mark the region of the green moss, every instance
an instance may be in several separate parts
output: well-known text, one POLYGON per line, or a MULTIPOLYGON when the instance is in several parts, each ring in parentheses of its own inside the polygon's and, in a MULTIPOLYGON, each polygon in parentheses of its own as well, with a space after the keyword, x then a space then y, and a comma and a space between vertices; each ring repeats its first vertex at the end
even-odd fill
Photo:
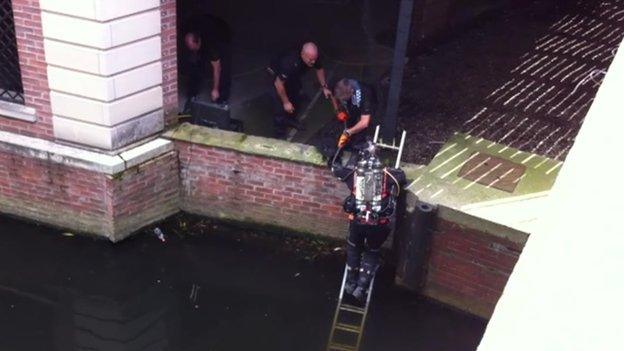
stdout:
POLYGON ((319 166, 324 166, 325 162, 322 156, 315 147, 309 145, 292 143, 285 141, 255 136, 251 136, 241 133, 226 131, 188 124, 184 123, 178 127, 164 134, 164 137, 171 139, 236 151, 249 154, 304 163, 319 166))
POLYGON ((123 171, 110 175, 110 177, 111 179, 116 181, 124 179, 123 178, 123 174, 124 176, 125 171, 123 171))

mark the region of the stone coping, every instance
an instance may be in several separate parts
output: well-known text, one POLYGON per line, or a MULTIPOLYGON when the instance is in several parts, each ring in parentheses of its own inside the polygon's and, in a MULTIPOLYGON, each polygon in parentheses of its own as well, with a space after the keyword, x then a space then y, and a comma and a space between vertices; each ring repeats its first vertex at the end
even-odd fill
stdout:
POLYGON ((289 142, 276 139, 247 135, 248 134, 227 131, 194 125, 188 123, 184 123, 179 126, 163 134, 163 137, 175 140, 241 152, 247 154, 262 156, 318 166, 325 166, 328 165, 319 151, 314 146, 289 142))
POLYGON ((117 174, 146 161, 159 156, 174 149, 173 143, 167 139, 158 138, 115 155, 111 155, 61 144, 46 140, 0 131, 0 150, 28 157, 36 158, 109 175, 117 174))

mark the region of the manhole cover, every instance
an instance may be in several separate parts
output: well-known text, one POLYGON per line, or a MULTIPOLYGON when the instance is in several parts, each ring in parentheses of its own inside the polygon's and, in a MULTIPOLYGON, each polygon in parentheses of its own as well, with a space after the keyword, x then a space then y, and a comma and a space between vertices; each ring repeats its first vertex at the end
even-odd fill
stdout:
POLYGON ((497 157, 487 154, 477 152, 471 156, 470 160, 462 167, 459 173, 459 177, 470 180, 485 186, 494 188, 512 193, 527 169, 524 165, 519 164, 497 157))

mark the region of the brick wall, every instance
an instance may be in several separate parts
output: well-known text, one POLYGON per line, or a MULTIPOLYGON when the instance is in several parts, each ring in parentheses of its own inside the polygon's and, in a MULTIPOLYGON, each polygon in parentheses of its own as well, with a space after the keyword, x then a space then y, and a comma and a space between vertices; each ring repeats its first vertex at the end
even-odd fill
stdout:
POLYGON ((109 212, 114 219, 114 229, 117 236, 116 240, 121 239, 133 231, 150 223, 161 220, 179 211, 179 176, 177 152, 170 152, 148 162, 129 169, 118 176, 112 177, 107 177, 106 186, 110 200, 109 212))
POLYGON ((47 160, 22 156, 6 151, 0 151, 0 211, 81 232, 105 235, 114 242, 122 239, 142 227, 178 212, 178 166, 176 152, 170 152, 152 160, 113 176, 86 170, 47 160))
POLYGON ((176 0, 161 0, 161 16, 162 56, 163 78, 163 98, 165 117, 165 124, 170 125, 176 120, 175 117, 178 111, 177 62, 176 0))
POLYGON ((480 231, 461 226, 446 220, 437 218, 432 238, 428 266, 424 289, 424 294, 473 313, 485 317, 490 317, 525 244, 515 242, 480 231))
POLYGON ((0 209, 5 212, 34 219, 55 225, 62 226, 64 221, 68 218, 72 218, 77 230, 88 232, 107 232, 111 223, 107 219, 110 203, 106 194, 106 180, 104 175, 35 158, 30 158, 5 152, 0 152, 0 209))
POLYGON ((25 105, 35 109, 38 121, 34 123, 4 117, 0 117, 0 129, 15 133, 47 139, 53 139, 52 119, 46 66, 41 25, 41 14, 38 0, 12 0, 19 59, 25 99, 25 105))
POLYGON ((182 209, 188 212, 214 217, 278 226, 297 231, 344 238, 347 226, 347 220, 342 210, 342 201, 348 193, 346 186, 335 180, 327 168, 246 154, 214 147, 179 141, 175 141, 179 154, 181 174, 181 199, 182 209))

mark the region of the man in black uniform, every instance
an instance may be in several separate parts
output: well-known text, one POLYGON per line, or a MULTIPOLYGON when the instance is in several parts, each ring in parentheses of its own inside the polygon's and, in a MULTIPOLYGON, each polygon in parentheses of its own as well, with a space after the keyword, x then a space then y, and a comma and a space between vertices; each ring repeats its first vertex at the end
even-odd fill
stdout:
POLYGON ((328 98, 331 94, 326 81, 325 72, 319 57, 318 47, 313 42, 307 42, 299 48, 280 55, 273 59, 267 69, 272 78, 272 85, 271 94, 273 102, 274 115, 275 135, 278 139, 286 137, 286 130, 288 126, 298 129, 302 128, 301 124, 297 121, 295 112, 299 105, 302 86, 301 81, 302 76, 311 68, 315 69, 317 78, 325 97, 328 98))
POLYGON ((383 244, 395 227, 397 199, 401 188, 405 185, 406 180, 404 172, 400 169, 383 167, 378 155, 376 146, 371 141, 365 141, 358 153, 358 159, 355 165, 335 165, 332 172, 347 185, 352 192, 345 200, 343 205, 344 211, 348 213, 350 221, 347 243, 347 278, 345 284, 345 292, 361 300, 365 297, 372 279, 380 265, 380 250, 383 244))
POLYGON ((334 97, 340 102, 347 113, 347 119, 345 122, 345 127, 339 139, 338 148, 343 148, 348 147, 357 150, 366 143, 369 129, 376 105, 376 100, 372 90, 369 86, 354 79, 344 78, 337 82, 334 88, 334 97))
POLYGON ((230 34, 228 26, 223 20, 208 14, 195 14, 183 23, 184 39, 183 54, 185 58, 184 62, 188 80, 186 85, 188 98, 184 106, 184 114, 190 111, 191 103, 201 91, 208 64, 210 64, 212 76, 212 84, 210 96, 213 102, 222 103, 227 102, 229 98, 231 77, 230 72, 230 34))

